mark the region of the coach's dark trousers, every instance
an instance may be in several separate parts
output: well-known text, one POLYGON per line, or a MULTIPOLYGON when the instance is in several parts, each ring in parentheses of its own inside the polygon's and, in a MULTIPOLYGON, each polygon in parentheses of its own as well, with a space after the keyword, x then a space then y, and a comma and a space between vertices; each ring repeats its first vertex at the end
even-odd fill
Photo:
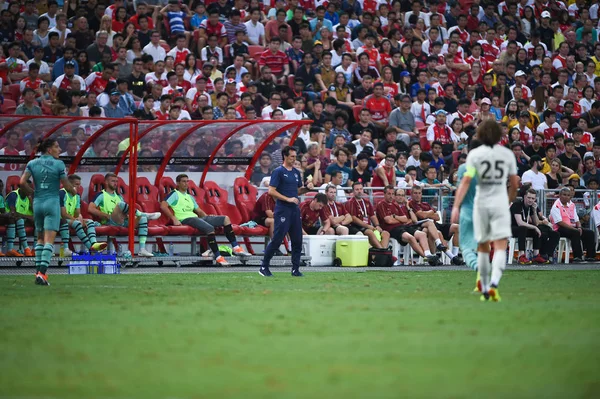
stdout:
POLYGON ((582 229, 582 234, 580 235, 578 230, 563 227, 559 227, 558 232, 561 236, 570 239, 573 252, 573 256, 576 258, 583 258, 582 242, 588 258, 595 258, 596 254, 595 242, 595 238, 594 234, 591 230, 587 229, 582 229))
POLYGON ((526 246, 526 238, 531 237, 533 241, 533 249, 539 250, 541 254, 548 257, 552 257, 560 239, 560 234, 547 225, 541 224, 537 226, 542 234, 540 238, 535 231, 524 226, 513 226, 512 229, 513 237, 516 237, 518 241, 518 246, 519 250, 525 250, 526 246))
POLYGON ((299 269, 302 247, 302 224, 300 210, 299 206, 291 203, 285 204, 281 204, 277 201, 274 211, 274 233, 272 238, 265 250, 262 266, 269 267, 270 260, 283 241, 285 235, 289 233, 292 249, 292 269, 299 269))

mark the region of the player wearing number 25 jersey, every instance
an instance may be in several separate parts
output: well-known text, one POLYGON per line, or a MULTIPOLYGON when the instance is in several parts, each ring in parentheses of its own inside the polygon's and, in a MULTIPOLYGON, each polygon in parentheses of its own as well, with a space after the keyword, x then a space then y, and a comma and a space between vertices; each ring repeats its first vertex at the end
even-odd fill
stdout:
POLYGON ((466 171, 456 192, 452 213, 452 222, 456 222, 459 216, 461 206, 473 179, 477 178, 473 212, 473 225, 474 235, 478 245, 477 263, 481 279, 482 301, 500 301, 498 286, 506 265, 506 255, 507 239, 512 235, 509 202, 515 198, 519 180, 517 173, 516 159, 510 150, 498 144, 502 136, 501 130, 495 121, 487 120, 480 124, 477 129, 477 138, 481 141, 482 145, 470 151, 467 158, 466 171), (494 255, 490 266, 490 243, 494 244, 494 255), (507 179, 510 185, 507 189, 507 179))
POLYGON ((509 176, 517 174, 516 160, 511 150, 497 144, 492 147, 483 145, 469 152, 466 165, 466 175, 478 178, 473 211, 473 223, 474 235, 477 242, 487 242, 510 237, 512 235, 508 193, 506 185, 509 176))

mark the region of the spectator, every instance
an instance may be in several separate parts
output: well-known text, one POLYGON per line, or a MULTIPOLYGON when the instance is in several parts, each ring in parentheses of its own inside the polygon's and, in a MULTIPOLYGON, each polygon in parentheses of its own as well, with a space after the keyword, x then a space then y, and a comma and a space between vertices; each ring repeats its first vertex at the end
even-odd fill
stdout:
POLYGON ((548 188, 546 176, 540 171, 542 168, 542 159, 539 155, 535 154, 530 157, 529 162, 531 168, 522 175, 522 184, 530 184, 533 189, 537 191, 546 189, 548 188))
POLYGON ((284 84, 287 82, 287 78, 289 74, 289 60, 286 54, 278 49, 281 42, 280 37, 273 37, 269 44, 269 48, 262 53, 258 61, 258 65, 261 67, 269 65, 272 74, 273 80, 276 84, 284 84))
POLYGON ((35 99, 36 97, 36 93, 33 89, 29 88, 25 88, 22 93, 23 97, 23 103, 19 105, 16 109, 15 114, 20 115, 42 115, 42 110, 37 104, 35 99))
POLYGON ((151 39, 150 43, 146 45, 143 49, 143 53, 152 56, 154 62, 163 61, 166 56, 166 52, 164 48, 160 44, 160 33, 156 31, 151 32, 150 40, 151 39))
POLYGON ((360 183, 366 187, 370 187, 371 185, 372 174, 368 167, 369 165, 369 155, 363 152, 362 152, 357 155, 357 159, 356 166, 352 171, 349 180, 353 182, 353 184, 360 183))
POLYGON ((345 187, 352 186, 353 181, 351 179, 352 170, 346 165, 347 162, 350 157, 350 155, 346 149, 342 148, 343 149, 337 149, 334 154, 334 158, 335 162, 327 166, 325 173, 325 183, 329 183, 332 179, 333 174, 338 172, 338 171, 342 173, 342 180, 340 184, 345 187))
POLYGON ((400 105, 391 112, 389 116, 389 126, 397 133, 396 140, 403 142, 408 147, 412 138, 416 138, 418 133, 415 122, 415 117, 410 111, 412 103, 410 95, 405 95, 397 94, 395 97, 396 102, 400 101, 400 105))

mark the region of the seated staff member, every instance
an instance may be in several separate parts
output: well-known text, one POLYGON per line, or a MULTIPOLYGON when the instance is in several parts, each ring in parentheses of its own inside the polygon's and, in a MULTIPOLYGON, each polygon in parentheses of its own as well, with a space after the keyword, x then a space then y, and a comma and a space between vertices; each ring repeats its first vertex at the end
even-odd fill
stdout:
POLYGON ((378 249, 387 248, 389 244, 390 233, 382 229, 373 207, 368 198, 364 192, 364 186, 362 182, 353 182, 353 198, 346 202, 345 206, 352 218, 352 223, 348 226, 350 234, 356 234, 361 231, 368 238, 371 246, 378 249))
POLYGON ((547 264, 555 249, 560 239, 560 234, 552 229, 551 225, 541 214, 536 204, 537 194, 535 189, 529 187, 523 196, 523 200, 515 200, 510 207, 512 230, 512 235, 518 239, 519 256, 518 260, 519 264, 530 264, 533 262, 540 264, 547 264), (533 241, 533 253, 534 257, 532 260, 528 259, 525 251, 527 237, 531 237, 533 241))
POLYGON ((558 232, 560 236, 570 239, 574 257, 573 262, 579 262, 583 261, 582 240, 587 254, 585 261, 596 262, 595 235, 591 230, 582 228, 576 211, 575 204, 571 201, 572 195, 571 191, 569 187, 565 187, 560 190, 559 196, 559 200, 553 204, 550 214, 550 220, 553 226, 553 230, 558 232))
POLYGON ((251 219, 256 223, 261 226, 267 227, 269 229, 268 233, 270 238, 274 237, 273 236, 274 224, 274 216, 275 200, 266 192, 259 197, 251 214, 251 219))
POLYGON ((306 200, 300 204, 300 207, 303 235, 334 235, 335 233, 331 225, 328 214, 324 209, 328 203, 327 196, 323 193, 318 193, 311 199, 306 200))
MULTIPOLYGON (((128 227, 129 221, 129 206, 120 195, 116 193, 118 186, 118 178, 116 174, 112 173, 106 173, 104 183, 105 189, 97 195, 93 202, 89 204, 88 210, 91 215, 99 219, 101 224, 105 224, 111 226, 128 227)), ((138 256, 145 257, 153 257, 154 255, 146 249, 146 243, 148 232, 148 220, 157 220, 161 216, 160 212, 150 213, 142 213, 136 210, 136 217, 134 223, 138 227, 139 243, 139 249, 138 256)))
MULTIPOLYGON (((63 188, 59 194, 59 198, 61 210, 61 222, 59 231, 64 249, 63 256, 67 257, 72 256, 72 252, 69 248, 70 232, 70 228, 73 228, 77 236, 83 244, 88 250, 101 251, 107 247, 107 242, 96 242, 96 233, 95 228, 97 224, 92 220, 82 218, 80 213, 81 201, 79 194, 72 195, 63 188)), ((74 174, 67 177, 76 192, 81 185, 81 177, 74 174)))
POLYGON ((191 226, 207 236, 208 244, 217 263, 222 266, 230 265, 220 253, 216 240, 215 227, 224 227, 224 232, 233 249, 233 254, 237 256, 250 256, 239 246, 228 216, 208 215, 200 208, 193 197, 187 193, 188 189, 188 175, 181 174, 176 177, 176 189, 171 192, 161 203, 161 209, 171 220, 174 226, 183 225, 191 226))
POLYGON ((343 204, 335 201, 337 193, 337 187, 333 185, 328 185, 325 190, 328 202, 326 207, 324 207, 325 212, 329 215, 329 220, 335 235, 349 235, 349 226, 352 222, 352 217, 343 204))
MULTIPOLYGON (((426 220, 417 225, 417 228, 427 234, 429 240, 430 248, 436 247, 437 250, 444 253, 450 259, 452 264, 457 265, 463 265, 464 263, 460 256, 453 256, 452 254, 442 242, 442 234, 438 230, 435 223, 431 220, 426 220)), ((395 197, 395 199, 401 207, 407 207, 408 210, 407 199, 405 195, 399 195, 395 197)), ((418 223, 418 218, 413 210, 410 214, 413 223, 418 223)))
POLYGON ((25 195, 19 188, 6 195, 6 205, 10 213, 13 217, 11 221, 6 226, 7 251, 6 256, 11 257, 35 257, 33 249, 28 246, 25 225, 33 225, 33 197, 25 195), (21 252, 14 249, 14 240, 18 236, 21 252))
POLYGON ((413 223, 410 214, 413 212, 409 208, 400 206, 393 198, 397 195, 405 195, 405 191, 401 189, 395 190, 394 186, 389 185, 384 188, 384 200, 380 202, 376 207, 376 214, 381 223, 382 228, 390 233, 390 237, 395 239, 402 245, 410 245, 413 250, 420 256, 426 258, 429 264, 433 266, 438 265, 439 261, 438 257, 430 252, 426 233, 419 231, 413 223))
MULTIPOLYGON (((451 252, 446 251, 445 253, 452 259, 456 256, 458 256, 459 251, 458 234, 458 224, 440 224, 440 217, 436 211, 427 203, 422 201, 423 190, 422 187, 416 185, 411 188, 411 199, 408 204, 409 208, 413 209, 418 219, 418 220, 429 219, 433 220, 438 231, 442 233, 442 237, 446 240, 450 240, 452 238, 453 247, 451 252)), ((436 245, 442 244, 447 247, 441 239, 439 243, 436 240, 436 245)))

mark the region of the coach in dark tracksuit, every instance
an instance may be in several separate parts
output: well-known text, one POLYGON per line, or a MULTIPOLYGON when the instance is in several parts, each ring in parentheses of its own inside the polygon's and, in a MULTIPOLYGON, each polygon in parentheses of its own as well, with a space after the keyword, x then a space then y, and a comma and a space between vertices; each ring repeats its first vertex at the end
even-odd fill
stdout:
POLYGON ((262 276, 272 277, 269 267, 270 261, 281 244, 285 236, 289 233, 292 249, 292 276, 299 277, 303 274, 299 271, 302 246, 302 223, 298 197, 313 188, 312 182, 308 182, 304 188, 301 173, 292 166, 296 160, 297 151, 294 147, 286 146, 282 151, 283 165, 275 169, 272 173, 268 192, 276 201, 274 212, 274 235, 265 250, 263 261, 259 272, 262 276))

